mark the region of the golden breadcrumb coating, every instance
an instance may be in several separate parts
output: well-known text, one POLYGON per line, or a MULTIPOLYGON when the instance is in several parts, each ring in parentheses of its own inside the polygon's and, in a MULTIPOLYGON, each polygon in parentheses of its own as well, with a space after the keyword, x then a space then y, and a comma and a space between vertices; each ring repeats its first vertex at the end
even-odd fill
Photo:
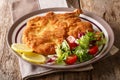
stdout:
POLYGON ((27 24, 23 32, 22 41, 26 44, 36 52, 40 54, 47 55, 51 54, 55 54, 55 47, 57 44, 61 44, 63 40, 67 38, 70 35, 75 37, 76 39, 78 34, 78 33, 82 32, 86 32, 86 30, 89 31, 93 31, 93 29, 91 23, 83 21, 81 21, 80 17, 79 19, 79 15, 83 12, 81 10, 77 9, 78 10, 74 10, 74 12, 68 13, 58 14, 53 12, 49 12, 44 16, 38 16, 29 20, 27 23, 27 24))

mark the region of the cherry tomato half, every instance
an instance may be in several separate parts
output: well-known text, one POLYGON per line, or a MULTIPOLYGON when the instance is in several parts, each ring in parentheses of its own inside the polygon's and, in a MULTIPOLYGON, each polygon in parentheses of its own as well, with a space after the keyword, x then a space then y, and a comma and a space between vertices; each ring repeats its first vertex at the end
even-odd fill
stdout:
POLYGON ((66 64, 70 65, 74 64, 77 60, 77 56, 75 55, 70 55, 70 57, 69 55, 65 61, 66 64))
POLYGON ((67 40, 71 50, 72 50, 79 45, 76 43, 75 42, 76 39, 72 36, 68 36, 67 40))
POLYGON ((97 53, 98 51, 98 46, 96 45, 94 46, 92 46, 89 50, 89 54, 93 55, 97 53))

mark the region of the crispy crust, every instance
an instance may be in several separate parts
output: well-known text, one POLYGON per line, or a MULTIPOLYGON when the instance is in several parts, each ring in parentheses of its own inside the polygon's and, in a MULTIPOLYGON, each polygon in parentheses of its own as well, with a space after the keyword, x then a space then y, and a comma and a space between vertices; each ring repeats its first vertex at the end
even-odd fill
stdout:
POLYGON ((90 31, 94 31, 93 30, 91 23, 87 22, 85 22, 81 21, 79 17, 78 17, 82 12, 82 11, 77 9, 77 10, 73 11, 75 12, 61 14, 57 14, 53 12, 49 12, 44 16, 38 16, 29 20, 27 23, 27 24, 23 32, 22 41, 26 44, 36 52, 44 55, 55 54, 55 47, 57 44, 61 44, 63 40, 67 38, 70 35, 75 37, 76 38, 79 32, 86 32, 86 30, 90 31))

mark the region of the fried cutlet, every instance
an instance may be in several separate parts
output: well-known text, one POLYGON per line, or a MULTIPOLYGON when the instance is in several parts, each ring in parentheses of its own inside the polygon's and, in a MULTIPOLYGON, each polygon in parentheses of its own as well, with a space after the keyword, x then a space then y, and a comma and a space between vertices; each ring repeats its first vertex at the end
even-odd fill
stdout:
POLYGON ((61 44, 63 40, 67 38, 70 35, 75 37, 76 39, 78 34, 78 33, 83 32, 89 31, 93 31, 93 29, 91 23, 83 21, 81 21, 80 17, 79 19, 79 15, 83 12, 82 11, 78 9, 73 12, 69 13, 58 14, 53 12, 49 12, 44 16, 38 16, 33 18, 28 21, 26 26, 23 32, 22 41, 26 44, 36 52, 44 55, 55 54, 55 47, 57 44, 61 44))

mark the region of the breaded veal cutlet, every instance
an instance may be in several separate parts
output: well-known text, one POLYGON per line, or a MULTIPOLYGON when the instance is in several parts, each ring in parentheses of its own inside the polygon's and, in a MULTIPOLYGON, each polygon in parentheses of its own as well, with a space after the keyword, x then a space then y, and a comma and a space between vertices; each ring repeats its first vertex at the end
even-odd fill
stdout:
POLYGON ((29 47, 33 49, 34 52, 45 55, 55 54, 55 49, 56 45, 61 44, 63 40, 67 38, 69 36, 75 36, 73 37, 77 38, 78 33, 83 32, 89 31, 93 31, 93 30, 92 26, 90 22, 82 21, 81 20, 79 17, 79 16, 82 12, 81 10, 77 9, 72 12, 68 13, 59 14, 52 12, 45 13, 47 14, 43 16, 38 16, 33 18, 28 21, 26 26, 23 32, 22 41, 24 43, 29 46, 29 47))

